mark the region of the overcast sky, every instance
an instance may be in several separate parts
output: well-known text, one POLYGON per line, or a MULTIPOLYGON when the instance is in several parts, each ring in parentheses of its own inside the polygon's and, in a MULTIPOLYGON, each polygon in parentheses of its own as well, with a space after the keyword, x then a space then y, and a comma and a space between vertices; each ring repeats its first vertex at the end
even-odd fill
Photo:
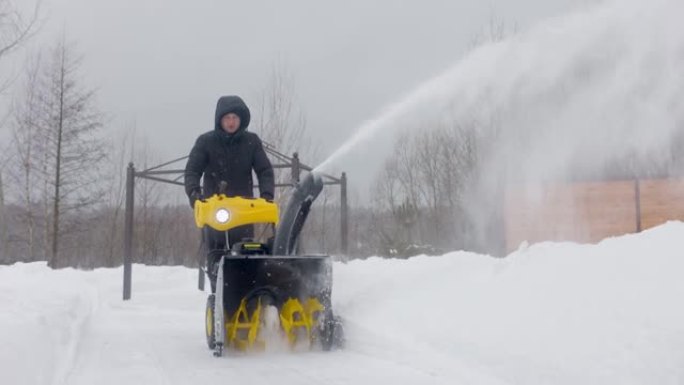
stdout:
MULTIPOLYGON (((323 156, 332 152, 363 121, 372 117, 386 104, 457 61, 493 15, 523 30, 541 19, 563 14, 588 0, 433 0, 429 1, 365 0, 328 1, 124 0, 43 0, 46 22, 32 45, 54 41, 62 28, 84 56, 83 73, 88 84, 99 88, 98 105, 113 118, 107 129, 121 130, 135 120, 138 132, 148 137, 152 146, 162 159, 186 155, 197 135, 212 128, 216 98, 225 94, 241 94, 250 106, 255 107, 259 90, 264 87, 274 63, 280 59, 294 74, 300 104, 306 114, 309 129, 323 156)), ((348 170, 352 179, 367 180, 353 177, 368 171, 348 170)), ((364 195, 368 188, 355 186, 364 195)))

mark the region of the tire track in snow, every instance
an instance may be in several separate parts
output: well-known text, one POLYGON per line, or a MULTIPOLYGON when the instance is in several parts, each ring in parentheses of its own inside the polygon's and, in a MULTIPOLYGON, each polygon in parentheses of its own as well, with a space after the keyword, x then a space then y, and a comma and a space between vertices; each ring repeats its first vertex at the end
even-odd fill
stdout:
POLYGON ((57 362, 54 370, 52 382, 53 385, 61 385, 66 384, 69 377, 73 371, 83 337, 87 332, 90 320, 97 309, 98 297, 97 291, 89 287, 85 292, 81 292, 77 296, 70 299, 68 313, 67 311, 69 325, 62 331, 63 335, 66 339, 66 344, 58 347, 63 355, 57 356, 57 362))

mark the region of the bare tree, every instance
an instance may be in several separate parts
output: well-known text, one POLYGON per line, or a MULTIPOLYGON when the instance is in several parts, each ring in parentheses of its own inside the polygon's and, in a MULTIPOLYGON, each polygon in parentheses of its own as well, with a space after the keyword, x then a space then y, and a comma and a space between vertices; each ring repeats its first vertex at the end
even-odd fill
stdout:
MULTIPOLYGON (((304 161, 309 161, 313 156, 309 140, 307 136, 306 120, 305 115, 298 103, 296 92, 294 75, 281 60, 274 64, 268 81, 261 93, 258 109, 255 119, 255 129, 266 144, 274 146, 279 151, 287 155, 297 152, 304 161)), ((276 183, 290 183, 290 174, 286 171, 276 170, 276 183)), ((287 197, 282 194, 275 197, 277 202, 282 203, 287 197)))
MULTIPOLYGON (((280 152, 290 156, 297 152, 302 160, 312 159, 310 143, 306 135, 307 131, 305 114, 300 107, 297 98, 294 75, 283 61, 279 60, 273 64, 270 76, 266 84, 260 93, 259 101, 254 121, 254 129, 260 136, 265 146, 271 146, 280 152)), ((275 184, 288 184, 291 180, 290 170, 281 170, 275 169, 275 184)), ((270 226, 256 225, 255 234, 257 239, 264 241, 272 235, 270 226)), ((275 195, 275 203, 282 204, 288 200, 287 192, 275 195)))
POLYGON ((435 127, 426 127, 406 133, 396 141, 393 156, 388 160, 376 181, 375 190, 374 211, 370 224, 374 233, 378 235, 375 240, 377 249, 386 254, 407 256, 415 252, 429 252, 446 247, 463 247, 465 237, 463 233, 467 219, 462 215, 463 193, 477 167, 477 160, 474 155, 475 141, 474 126, 454 124, 435 127))
POLYGON ((12 149, 15 154, 12 170, 11 181, 19 190, 19 201, 21 205, 21 223, 25 225, 25 231, 22 231, 27 248, 29 260, 36 258, 36 221, 35 202, 40 198, 36 196, 34 187, 39 183, 36 154, 40 152, 38 136, 41 125, 41 110, 39 102, 39 93, 40 56, 29 57, 25 66, 26 71, 23 89, 14 101, 11 113, 13 134, 12 143, 12 149))
MULTIPOLYGON (((139 250, 138 254, 142 262, 153 264, 158 264, 157 258, 162 257, 161 252, 162 248, 161 239, 162 223, 161 210, 161 201, 163 185, 158 182, 147 179, 137 181, 136 190, 136 225, 138 240, 139 250)), ((143 140, 142 145, 134 150, 136 162, 144 169, 158 163, 147 140, 143 140)))
POLYGON ((44 78, 44 92, 41 92, 41 107, 45 109, 45 120, 41 134, 45 140, 45 146, 43 150, 46 155, 45 175, 50 191, 49 199, 51 208, 50 214, 50 234, 49 265, 53 267, 57 266, 60 247, 60 240, 62 236, 77 229, 78 220, 70 221, 62 216, 70 213, 72 218, 77 218, 81 210, 97 202, 96 187, 100 162, 104 159, 105 155, 98 132, 103 125, 103 115, 95 106, 95 91, 81 86, 78 80, 78 71, 81 59, 75 55, 74 49, 68 45, 63 36, 52 50, 49 64, 45 67, 44 78))
MULTIPOLYGON (((477 225, 472 217, 472 208, 467 206, 476 194, 471 186, 478 185, 486 159, 495 152, 502 125, 495 109, 485 121, 476 121, 462 118, 456 121, 443 121, 408 131, 396 140, 392 157, 388 160, 376 181, 374 207, 367 232, 377 234, 374 240, 380 252, 401 254, 402 241, 409 240, 425 246, 422 251, 444 247, 482 249, 483 243, 471 234, 477 225)), ((487 26, 472 40, 471 49, 484 44, 502 40, 517 31, 516 25, 511 28, 492 12, 487 26)), ((485 212, 496 213, 497 207, 491 202, 497 202, 496 197, 477 197, 486 204, 485 212)), ((490 222, 495 221, 495 214, 487 216, 490 222)))
POLYGON ((37 27, 39 18, 41 1, 36 2, 31 13, 28 18, 21 13, 9 0, 0 0, 0 58, 8 54, 19 47, 23 43, 35 32, 37 27))
POLYGON ((498 16, 493 9, 490 12, 488 23, 478 33, 471 37, 469 48, 474 49, 485 44, 498 42, 503 40, 509 36, 517 33, 519 28, 516 22, 509 26, 504 19, 498 16))
POLYGON ((420 192, 421 200, 426 206, 430 220, 430 231, 434 236, 439 237, 443 226, 441 215, 445 197, 441 188, 440 177, 441 169, 451 166, 443 163, 436 150, 439 148, 441 142, 445 139, 440 129, 427 130, 428 131, 416 138, 414 143, 415 149, 415 167, 419 174, 417 190, 420 192))
MULTIPOLYGON (((32 10, 28 16, 24 15, 10 0, 0 0, 0 60, 6 57, 29 39, 37 31, 39 23, 41 0, 37 1, 34 5, 32 10)), ((4 91, 9 85, 12 80, 4 78, 0 80, 0 92, 4 91)))
POLYGON ((112 139, 111 144, 112 151, 110 153, 106 171, 109 176, 104 185, 105 191, 104 195, 105 199, 104 212, 102 215, 102 223, 106 223, 106 230, 101 234, 100 243, 102 247, 105 266, 112 267, 117 265, 118 252, 122 243, 123 211, 125 196, 125 184, 127 163, 131 157, 131 152, 129 148, 129 143, 134 132, 134 127, 117 140, 112 139))
POLYGON ((289 155, 295 152, 305 155, 308 149, 306 134, 306 119, 302 110, 298 105, 295 84, 295 77, 283 62, 278 61, 274 64, 268 81, 261 93, 260 101, 258 109, 259 113, 255 120, 255 126, 263 140, 272 145, 276 145, 279 150, 289 155))

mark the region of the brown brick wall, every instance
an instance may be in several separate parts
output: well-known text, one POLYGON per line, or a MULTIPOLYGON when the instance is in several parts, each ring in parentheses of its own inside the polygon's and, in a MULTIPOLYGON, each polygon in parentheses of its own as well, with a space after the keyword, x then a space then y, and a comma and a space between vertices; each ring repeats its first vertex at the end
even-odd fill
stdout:
MULTIPOLYGON (((505 230, 507 252, 516 249, 522 241, 537 242, 549 240, 558 241, 570 241, 588 243, 597 242, 607 237, 636 232, 638 219, 637 213, 636 190, 635 181, 603 181, 545 185, 534 188, 511 187, 507 192, 505 200, 505 230)), ((661 179, 639 181, 642 229, 652 227, 673 219, 684 220, 684 180, 661 179)))
POLYGON ((644 180, 640 182, 640 191, 641 217, 642 229, 646 229, 657 226, 670 220, 684 220, 684 180, 680 179, 661 179, 657 180, 644 180))

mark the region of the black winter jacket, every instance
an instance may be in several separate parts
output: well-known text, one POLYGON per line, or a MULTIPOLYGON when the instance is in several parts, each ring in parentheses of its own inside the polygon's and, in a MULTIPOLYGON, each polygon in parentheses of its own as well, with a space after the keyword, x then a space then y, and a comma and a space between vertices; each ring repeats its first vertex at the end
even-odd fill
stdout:
POLYGON ((274 174, 272 166, 266 155, 259 137, 255 134, 247 131, 250 119, 250 112, 243 100, 237 96, 225 96, 220 98, 217 104, 214 129, 199 136, 189 155, 185 170, 185 190, 190 200, 190 204, 194 206, 194 200, 201 196, 208 197, 218 192, 219 184, 222 180, 227 182, 227 196, 253 197, 253 188, 252 169, 256 173, 259 185, 260 196, 267 199, 274 199, 274 174), (231 135, 225 132, 220 125, 221 118, 228 113, 236 113, 240 118, 241 124, 237 132, 231 135), (204 176, 202 189, 200 187, 200 179, 204 176))

